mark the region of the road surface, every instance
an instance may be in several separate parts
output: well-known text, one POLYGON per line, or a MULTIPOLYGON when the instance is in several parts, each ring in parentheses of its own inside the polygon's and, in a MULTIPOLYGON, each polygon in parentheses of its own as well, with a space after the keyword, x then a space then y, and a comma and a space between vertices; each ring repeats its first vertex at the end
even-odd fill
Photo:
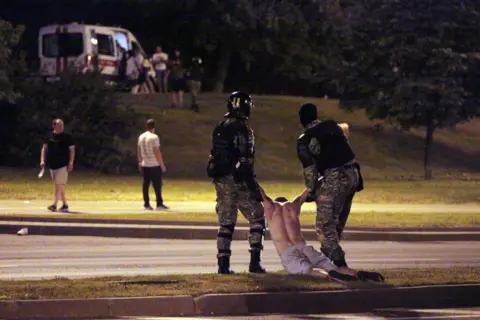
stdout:
MULTIPOLYGON (((216 272, 216 240, 176 240, 87 237, 33 236, 0 235, 0 280, 21 279, 34 279, 60 277, 77 278, 118 275, 154 275, 174 273, 207 273, 216 272)), ((448 267, 464 265, 480 265, 480 242, 432 242, 410 243, 386 242, 352 242, 344 241, 343 245, 347 253, 347 260, 353 268, 404 268, 427 267, 448 267)), ((246 241, 235 241, 233 245, 232 269, 238 272, 247 271, 249 258, 248 245, 246 241)), ((262 262, 267 270, 274 271, 283 269, 271 241, 266 241, 262 262)))
POLYGON ((294 316, 296 315, 275 315, 257 316, 253 315, 249 316, 221 317, 126 317, 113 320, 183 320, 199 319, 206 320, 292 320, 296 319, 309 320, 328 320, 332 319, 339 320, 400 320, 421 319, 425 320, 470 319, 480 319, 480 308, 464 308, 460 309, 436 309, 432 310, 412 309, 385 309, 367 313, 355 314, 304 315, 294 316))

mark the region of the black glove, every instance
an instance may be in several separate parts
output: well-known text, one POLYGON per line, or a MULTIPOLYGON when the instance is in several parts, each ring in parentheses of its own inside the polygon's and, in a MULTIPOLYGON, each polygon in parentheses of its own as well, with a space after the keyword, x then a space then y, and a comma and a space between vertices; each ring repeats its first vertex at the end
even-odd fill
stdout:
POLYGON ((375 272, 359 271, 357 273, 357 277, 362 281, 366 281, 370 280, 376 282, 384 282, 385 280, 383 276, 379 273, 375 272))
POLYGON ((307 204, 309 202, 314 202, 315 200, 315 195, 313 193, 309 192, 307 196, 306 200, 307 204))
POLYGON ((346 281, 357 281, 357 278, 350 275, 339 273, 338 271, 332 270, 328 272, 328 276, 333 280, 346 281))

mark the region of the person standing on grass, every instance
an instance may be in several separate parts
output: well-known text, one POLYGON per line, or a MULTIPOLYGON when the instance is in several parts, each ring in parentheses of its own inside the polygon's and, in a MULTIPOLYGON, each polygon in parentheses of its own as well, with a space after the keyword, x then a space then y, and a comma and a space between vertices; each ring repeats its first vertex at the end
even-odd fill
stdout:
POLYGON ((71 135, 64 132, 64 123, 62 119, 55 119, 52 124, 53 132, 48 135, 44 142, 41 152, 41 157, 40 164, 41 168, 45 168, 47 166, 50 170, 51 175, 54 186, 54 203, 48 207, 48 211, 57 212, 57 204, 61 199, 63 204, 59 211, 64 212, 68 212, 69 209, 65 192, 65 188, 68 178, 68 172, 72 172, 75 158, 75 146, 71 135))
POLYGON ((149 190, 150 184, 152 184, 156 195, 157 210, 165 210, 169 208, 164 205, 162 195, 162 174, 167 171, 160 148, 160 141, 158 136, 155 132, 155 122, 152 118, 146 121, 146 131, 139 136, 138 140, 137 153, 139 170, 143 173, 143 190, 144 208, 147 210, 154 210, 150 205, 149 196, 149 190))

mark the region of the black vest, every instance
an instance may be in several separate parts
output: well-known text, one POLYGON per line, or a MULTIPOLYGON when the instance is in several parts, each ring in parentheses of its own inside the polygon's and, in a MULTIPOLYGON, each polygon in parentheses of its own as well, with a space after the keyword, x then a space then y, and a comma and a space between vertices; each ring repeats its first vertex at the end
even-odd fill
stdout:
POLYGON ((327 121, 323 121, 310 128, 305 130, 305 134, 311 138, 316 138, 320 143, 321 150, 319 155, 315 156, 316 167, 320 174, 325 170, 339 167, 355 159, 355 155, 349 143, 340 126, 334 120, 329 120, 327 121))

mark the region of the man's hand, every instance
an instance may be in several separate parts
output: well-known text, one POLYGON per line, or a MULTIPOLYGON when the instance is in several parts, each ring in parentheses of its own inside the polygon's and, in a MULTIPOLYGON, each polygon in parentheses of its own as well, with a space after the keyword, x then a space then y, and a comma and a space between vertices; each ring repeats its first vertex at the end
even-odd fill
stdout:
POLYGON ((141 173, 142 169, 142 162, 138 162, 138 169, 141 173))
POLYGON ((45 168, 45 163, 43 160, 41 163, 40 161, 40 166, 42 169, 45 168))
POLYGON ((68 170, 70 173, 73 169, 74 164, 71 162, 68 164, 68 170))
POLYGON ((167 172, 167 169, 165 165, 163 164, 162 163, 161 168, 162 173, 163 173, 167 172))

